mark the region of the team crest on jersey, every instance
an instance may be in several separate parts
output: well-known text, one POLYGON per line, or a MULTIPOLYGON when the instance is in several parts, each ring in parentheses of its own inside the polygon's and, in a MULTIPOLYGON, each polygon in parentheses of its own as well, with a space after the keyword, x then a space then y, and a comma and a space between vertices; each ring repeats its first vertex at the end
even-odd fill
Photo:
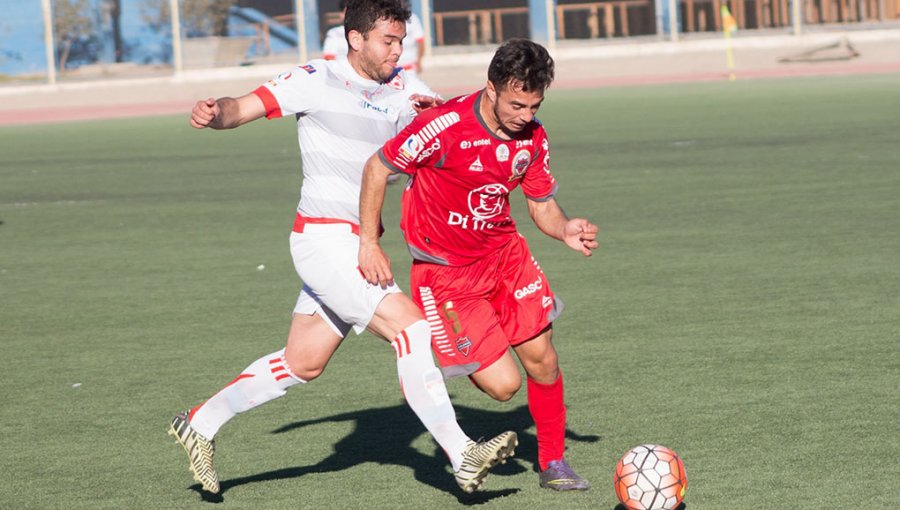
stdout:
POLYGON ((509 156, 510 152, 508 147, 504 144, 502 144, 497 147, 496 151, 496 155, 498 162, 504 162, 509 160, 509 156))
POLYGON ((463 336, 456 339, 456 348, 462 355, 468 357, 472 344, 471 340, 467 336, 463 336))
POLYGON ((397 90, 405 90, 405 83, 399 72, 387 83, 388 86, 397 90))
POLYGON ((531 161, 531 156, 529 151, 525 149, 522 149, 515 154, 512 163, 512 174, 508 181, 512 181, 516 179, 522 178, 531 161))
POLYGON ((302 69, 305 70, 308 74, 312 74, 316 72, 317 72, 317 70, 313 65, 307 64, 308 65, 298 66, 302 69))

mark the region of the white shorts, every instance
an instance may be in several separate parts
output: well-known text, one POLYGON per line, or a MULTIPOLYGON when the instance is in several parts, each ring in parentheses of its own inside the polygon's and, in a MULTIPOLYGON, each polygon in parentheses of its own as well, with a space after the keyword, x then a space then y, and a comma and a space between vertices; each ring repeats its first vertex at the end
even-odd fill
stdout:
POLYGON ((348 336, 351 326, 358 335, 364 331, 383 298, 389 294, 403 292, 396 284, 384 288, 367 283, 358 267, 359 237, 352 232, 350 224, 306 224, 303 233, 292 232, 290 236, 290 248, 296 271, 304 283, 294 309, 294 313, 310 315, 318 313, 341 338, 348 336))

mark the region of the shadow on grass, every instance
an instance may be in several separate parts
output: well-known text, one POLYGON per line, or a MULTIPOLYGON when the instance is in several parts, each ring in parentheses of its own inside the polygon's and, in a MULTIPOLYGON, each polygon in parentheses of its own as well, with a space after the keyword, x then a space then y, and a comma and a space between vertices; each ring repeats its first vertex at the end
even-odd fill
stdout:
MULTIPOLYGON (((290 423, 276 429, 272 434, 299 434, 304 427, 326 423, 354 422, 354 430, 335 444, 333 454, 313 465, 289 467, 248 476, 220 481, 221 493, 217 495, 204 492, 199 484, 191 486, 206 502, 224 502, 223 494, 235 487, 250 483, 297 478, 307 474, 342 471, 367 462, 411 467, 415 480, 455 496, 461 504, 470 505, 485 504, 493 499, 517 493, 520 489, 508 489, 467 494, 460 490, 446 468, 449 464, 447 457, 436 444, 434 454, 427 455, 414 448, 411 444, 424 432, 424 428, 410 409, 404 404, 390 407, 367 409, 326 417, 290 423)), ((514 430, 520 439, 516 457, 532 464, 537 473, 537 437, 525 430, 533 425, 527 406, 523 405, 509 411, 491 411, 455 405, 459 424, 474 440, 482 436, 489 438, 505 430, 514 430)), ((510 476, 522 473, 526 470, 519 462, 509 462, 492 468, 490 476, 510 476)), ((600 438, 594 435, 582 435, 567 429, 567 439, 585 442, 597 442, 600 438)))

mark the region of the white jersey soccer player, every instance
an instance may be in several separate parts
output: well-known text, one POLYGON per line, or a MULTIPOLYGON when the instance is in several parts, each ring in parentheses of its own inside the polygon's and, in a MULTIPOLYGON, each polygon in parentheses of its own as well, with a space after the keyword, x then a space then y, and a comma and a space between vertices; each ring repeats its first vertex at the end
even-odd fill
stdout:
POLYGON ((448 456, 458 484, 466 493, 480 488, 489 468, 513 454, 517 441, 515 432, 506 432, 484 443, 475 443, 460 429, 440 372, 435 366, 430 347, 432 330, 419 309, 393 282, 385 286, 369 285, 358 269, 359 233, 359 195, 364 162, 384 141, 396 135, 414 116, 413 104, 433 101, 433 92, 416 79, 407 77, 396 65, 409 11, 397 0, 350 0, 346 20, 351 49, 348 58, 334 61, 316 60, 283 73, 243 97, 199 100, 192 110, 191 125, 196 128, 231 129, 260 118, 296 117, 303 169, 303 183, 290 243, 294 265, 304 284, 297 300, 285 348, 260 358, 205 402, 173 418, 170 429, 188 453, 193 474, 207 491, 218 492, 220 485, 212 460, 215 449, 213 439, 221 427, 236 415, 284 395, 289 387, 316 379, 352 328, 358 333, 367 330, 392 343, 396 353, 397 370, 404 398, 448 456))
POLYGON ((345 58, 331 61, 315 60, 282 74, 253 91, 263 101, 268 119, 296 114, 303 169, 303 182, 298 210, 298 218, 331 218, 359 224, 358 201, 363 166, 370 155, 379 149, 384 140, 391 138, 410 122, 416 114, 408 97, 414 94, 433 96, 437 95, 421 81, 397 68, 386 84, 360 77, 345 58))

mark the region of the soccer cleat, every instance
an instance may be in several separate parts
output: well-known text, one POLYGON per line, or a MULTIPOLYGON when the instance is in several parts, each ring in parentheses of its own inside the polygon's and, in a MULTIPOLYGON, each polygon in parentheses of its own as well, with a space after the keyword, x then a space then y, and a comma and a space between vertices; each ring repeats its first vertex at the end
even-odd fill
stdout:
POLYGON ((471 493, 477 490, 481 490, 489 469, 498 463, 505 463, 508 457, 514 456, 518 442, 516 432, 506 431, 486 442, 477 442, 469 441, 463 453, 464 459, 460 468, 455 474, 455 479, 460 488, 467 493, 471 493))
POLYGON ((541 487, 559 491, 580 490, 588 490, 590 486, 589 482, 574 472, 563 457, 562 459, 549 462, 548 468, 540 473, 539 478, 541 487))
POLYGON ((218 493, 220 489, 218 476, 213 466, 213 456, 215 452, 215 440, 208 440, 191 427, 187 412, 181 412, 173 418, 168 433, 176 438, 177 442, 181 444, 189 456, 189 466, 196 481, 201 483, 204 490, 213 493, 218 493))

